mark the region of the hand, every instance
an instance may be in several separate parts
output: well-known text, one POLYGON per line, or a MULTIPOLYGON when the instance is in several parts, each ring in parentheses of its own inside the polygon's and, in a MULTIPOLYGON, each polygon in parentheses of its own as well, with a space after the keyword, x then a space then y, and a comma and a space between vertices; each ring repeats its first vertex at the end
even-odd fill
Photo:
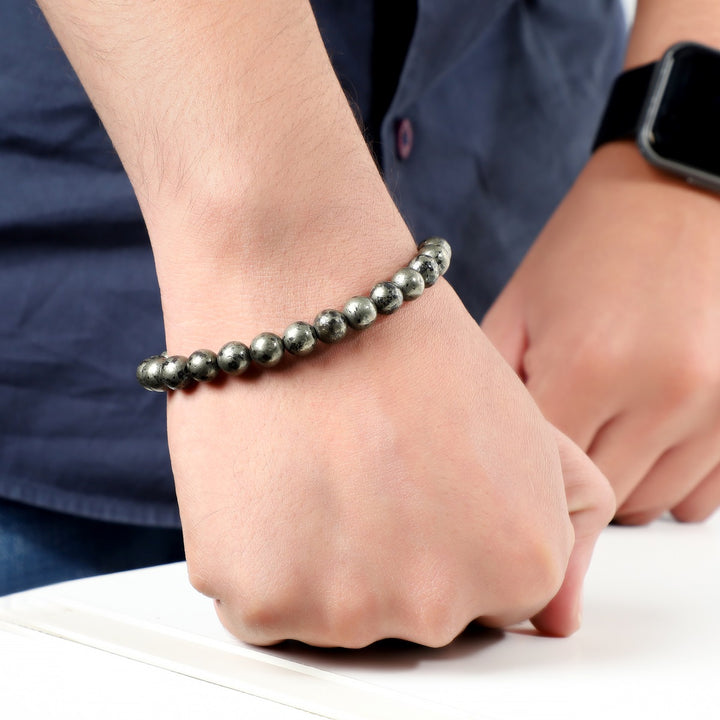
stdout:
MULTIPOLYGON (((241 638, 260 644, 293 638, 320 645, 359 646, 390 635, 437 646, 448 642, 476 616, 497 625, 532 617, 548 633, 567 634, 577 627, 580 586, 593 540, 608 518, 609 492, 602 478, 547 422, 443 281, 425 297, 339 347, 271 373, 172 396, 169 405, 169 438, 192 582, 217 600, 221 620, 241 638)), ((329 61, 308 1, 256 0, 197 7, 197 3, 135 3, 60 0, 41 4, 111 136, 136 191, 152 241, 170 352, 187 352, 267 329, 281 330, 298 314, 331 306, 408 260, 413 242, 384 185, 329 61)))
POLYGON ((620 522, 644 524, 670 509, 679 520, 696 521, 707 518, 720 504, 720 236, 720 203, 718 197, 661 175, 644 162, 631 143, 605 146, 592 159, 482 323, 484 330, 521 377, 547 418, 577 442, 607 476, 615 490, 620 522))
MULTIPOLYGON (((530 618, 545 632, 564 636, 577 629, 582 581, 596 537, 612 514, 612 494, 605 480, 581 452, 544 420, 523 387, 485 338, 444 280, 422 297, 340 345, 258 376, 173 394, 169 403, 169 437, 192 584, 216 601, 219 618, 238 638, 261 645, 290 638, 321 646, 359 647, 385 637, 401 638, 432 646, 446 645, 475 618, 497 627, 530 618)), ((207 344, 201 326, 185 323, 172 332, 172 342, 192 347, 207 344)))

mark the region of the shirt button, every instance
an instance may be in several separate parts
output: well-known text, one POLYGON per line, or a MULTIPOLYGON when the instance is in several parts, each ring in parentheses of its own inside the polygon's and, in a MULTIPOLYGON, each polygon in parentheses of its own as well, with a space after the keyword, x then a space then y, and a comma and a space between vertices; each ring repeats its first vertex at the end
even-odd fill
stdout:
POLYGON ((408 159, 412 151, 413 145, 413 127, 411 121, 407 118, 402 118, 396 122, 396 149, 399 159, 404 160, 408 159))

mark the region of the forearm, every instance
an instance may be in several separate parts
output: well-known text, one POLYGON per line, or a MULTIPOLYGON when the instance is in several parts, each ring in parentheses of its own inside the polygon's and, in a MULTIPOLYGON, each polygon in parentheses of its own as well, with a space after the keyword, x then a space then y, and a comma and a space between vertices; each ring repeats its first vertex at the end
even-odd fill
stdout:
POLYGON ((668 47, 679 41, 690 40, 720 48, 720 4, 715 0, 638 0, 636 17, 630 37, 626 59, 626 67, 634 67, 658 60, 668 47))
POLYGON ((281 328, 299 313, 312 313, 357 292, 408 259, 409 235, 384 187, 329 62, 307 0, 246 0, 235 2, 64 0, 40 2, 111 136, 136 191, 153 241, 167 324, 174 326, 198 313, 198 299, 203 298, 205 318, 214 311, 210 289, 222 296, 231 285, 234 293, 226 308, 238 333, 281 328))

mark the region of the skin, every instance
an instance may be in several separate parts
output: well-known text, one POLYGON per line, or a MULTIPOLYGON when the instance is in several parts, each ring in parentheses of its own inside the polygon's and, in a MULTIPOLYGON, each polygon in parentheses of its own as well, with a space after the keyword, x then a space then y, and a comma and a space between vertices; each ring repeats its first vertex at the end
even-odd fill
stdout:
MULTIPOLYGON (((646 524, 669 510, 681 521, 699 521, 708 518, 720 504, 720 373, 716 359, 720 344, 720 290, 717 281, 720 264, 720 204, 717 197, 650 168, 632 142, 616 142, 596 152, 484 320, 483 329, 522 378, 547 418, 576 441, 612 482, 618 505, 617 520, 629 524, 646 524)), ((720 48, 720 4, 711 0, 640 0, 627 54, 627 68, 657 60, 671 44, 688 39, 720 48)))
MULTIPOLYGON (((172 395, 168 409, 168 433, 192 584, 215 600, 220 619, 239 638, 264 645, 290 637, 318 645, 362 646, 384 637, 399 637, 434 646, 447 644, 475 618, 498 627, 529 618, 544 632, 566 636, 579 626, 582 583, 595 539, 614 511, 613 496, 605 480, 576 446, 545 421, 522 384, 473 322, 448 284, 442 280, 423 297, 341 345, 254 378, 172 395)), ((388 195, 328 61, 308 3, 300 0, 249 0, 234 3, 50 0, 40 3, 113 139, 139 198, 152 240, 163 301, 168 350, 185 354, 199 347, 217 348, 232 337, 248 340, 262 330, 281 331, 292 321, 341 304, 405 264, 413 252, 413 240, 388 195)))

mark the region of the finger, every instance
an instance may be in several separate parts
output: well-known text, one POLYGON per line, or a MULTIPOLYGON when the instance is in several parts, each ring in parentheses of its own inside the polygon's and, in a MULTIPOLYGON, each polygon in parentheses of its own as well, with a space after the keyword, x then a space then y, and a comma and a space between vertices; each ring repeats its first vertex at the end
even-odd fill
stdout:
POLYGON ((600 429, 588 450, 588 454, 611 483, 619 507, 623 504, 667 449, 675 445, 678 439, 677 430, 666 423, 659 423, 656 415, 650 412, 630 412, 615 418, 600 429))
POLYGON ((520 294, 513 290, 512 280, 507 288, 501 293, 483 319, 481 328, 506 361, 515 371, 519 375, 523 378, 523 358, 527 345, 527 333, 520 294))
POLYGON ((578 630, 581 620, 582 587, 596 541, 600 533, 611 519, 615 508, 614 495, 606 479, 575 443, 558 431, 557 436, 570 518, 575 532, 575 542, 561 588, 549 604, 531 620, 540 631, 551 635, 566 636, 578 630))
POLYGON ((218 618, 227 631, 244 642, 259 646, 270 646, 275 645, 287 639, 287 635, 280 630, 276 623, 270 621, 269 612, 263 617, 243 618, 240 613, 229 604, 216 599, 214 603, 216 613, 218 618))
POLYGON ((548 421, 571 439, 582 450, 586 452, 597 433, 614 415, 615 409, 608 396, 599 390, 596 384, 574 381, 571 375, 566 372, 562 362, 548 356, 544 357, 543 347, 530 347, 525 359, 526 387, 548 421))
POLYGON ((672 509, 673 517, 682 522, 701 522, 709 518, 720 506, 720 466, 716 466, 684 500, 672 509))
POLYGON ((617 519, 625 524, 646 524, 682 502, 720 462, 720 452, 717 441, 717 429, 713 427, 711 432, 706 432, 674 447, 663 454, 617 511, 617 519))

